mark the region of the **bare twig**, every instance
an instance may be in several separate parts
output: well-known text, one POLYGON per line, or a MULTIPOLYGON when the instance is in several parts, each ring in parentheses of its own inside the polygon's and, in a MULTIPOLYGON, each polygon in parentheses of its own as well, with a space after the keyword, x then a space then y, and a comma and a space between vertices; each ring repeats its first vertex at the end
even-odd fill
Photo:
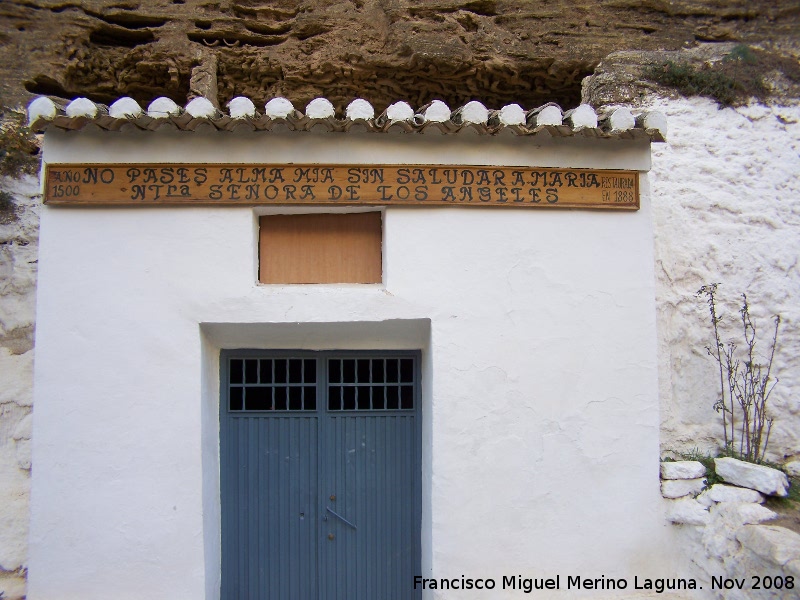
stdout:
POLYGON ((699 288, 697 297, 705 296, 709 309, 715 345, 706 347, 707 353, 718 363, 720 382, 720 397, 714 405, 715 410, 722 413, 725 449, 727 453, 736 454, 749 461, 759 462, 764 459, 773 422, 767 411, 767 402, 778 380, 772 380, 772 367, 776 349, 780 317, 776 315, 769 356, 764 364, 759 364, 756 350, 757 340, 757 328, 750 314, 747 296, 742 293, 742 304, 739 311, 744 342, 743 352, 737 352, 738 346, 731 340, 726 345, 721 342, 719 325, 722 320, 717 311, 717 284, 710 284, 699 288), (737 410, 736 404, 741 415, 737 432, 735 414, 737 410))

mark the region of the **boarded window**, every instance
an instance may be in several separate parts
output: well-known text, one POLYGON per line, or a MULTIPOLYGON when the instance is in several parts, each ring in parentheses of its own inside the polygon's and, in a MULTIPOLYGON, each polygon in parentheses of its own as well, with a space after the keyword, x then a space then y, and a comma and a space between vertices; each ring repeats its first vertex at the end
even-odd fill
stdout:
POLYGON ((311 283, 380 283, 382 279, 382 267, 381 248, 382 242, 381 213, 377 212, 337 214, 268 215, 260 217, 259 280, 263 283, 298 284, 311 283))

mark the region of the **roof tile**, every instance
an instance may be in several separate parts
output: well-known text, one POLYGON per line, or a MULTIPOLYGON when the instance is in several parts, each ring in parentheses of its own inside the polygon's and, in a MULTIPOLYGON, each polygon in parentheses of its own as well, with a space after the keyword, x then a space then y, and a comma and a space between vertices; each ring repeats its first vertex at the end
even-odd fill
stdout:
POLYGON ((234 98, 227 105, 228 114, 224 114, 207 99, 200 97, 192 99, 184 109, 168 98, 162 97, 153 101, 144 112, 139 104, 131 98, 120 98, 108 108, 84 98, 75 99, 64 108, 45 96, 33 99, 28 108, 29 126, 38 133, 52 127, 67 130, 77 130, 92 125, 105 130, 116 131, 127 125, 143 130, 156 130, 165 126, 190 131, 203 127, 229 132, 241 126, 254 131, 272 131, 277 130, 302 131, 319 130, 334 132, 358 131, 455 134, 466 130, 486 136, 507 133, 523 136, 572 137, 633 140, 665 141, 667 129, 666 117, 660 112, 644 112, 635 116, 628 107, 613 107, 596 112, 586 104, 565 112, 557 104, 551 103, 526 111, 517 104, 510 104, 498 110, 489 109, 476 100, 452 110, 442 101, 436 100, 415 110, 405 101, 397 101, 376 117, 374 108, 367 100, 357 99, 349 103, 343 118, 337 118, 333 104, 325 98, 314 99, 307 105, 305 114, 297 110, 288 99, 279 97, 270 99, 265 106, 263 115, 258 113, 253 102, 245 97, 234 98))

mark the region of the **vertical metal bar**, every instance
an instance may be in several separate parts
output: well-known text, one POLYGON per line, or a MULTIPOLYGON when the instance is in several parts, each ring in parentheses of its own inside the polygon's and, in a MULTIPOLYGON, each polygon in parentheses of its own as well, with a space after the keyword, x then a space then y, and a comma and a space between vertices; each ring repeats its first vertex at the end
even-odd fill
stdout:
POLYGON ((249 598, 255 597, 258 593, 257 583, 258 563, 258 555, 254 547, 259 535, 257 524, 258 505, 257 484, 253 471, 257 471, 258 437, 256 429, 258 425, 257 419, 249 416, 246 420, 248 443, 246 449, 247 455, 246 484, 246 491, 249 510, 247 512, 247 545, 246 543, 249 598))
MULTIPOLYGON (((382 421, 383 436, 382 447, 383 469, 386 475, 382 492, 385 499, 385 506, 381 508, 387 514, 384 522, 383 541, 389 548, 395 548, 395 543, 393 537, 393 532, 397 517, 388 517, 394 513, 392 488, 393 476, 389 448, 391 428, 391 416, 386 416, 382 421)), ((383 579, 383 592, 390 600, 393 594, 392 585, 393 576, 390 571, 395 566, 386 564, 386 557, 381 555, 381 575, 383 579)))
MULTIPOLYGON (((402 461, 403 479, 403 485, 408 491, 409 495, 413 493, 413 471, 411 464, 413 453, 413 448, 412 444, 414 439, 412 427, 409 426, 413 424, 413 415, 397 417, 402 422, 403 436, 403 445, 400 456, 402 461), (410 438, 408 434, 412 434, 410 438)), ((403 549, 399 558, 402 563, 402 567, 401 572, 406 573, 412 569, 413 545, 411 539, 410 532, 414 530, 412 526, 413 518, 413 512, 405 511, 403 515, 404 522, 401 531, 403 539, 402 545, 403 549)), ((409 498, 409 499, 413 507, 413 498, 409 498)))
POLYGON ((372 396, 373 396, 373 368, 372 370, 373 363, 371 359, 368 359, 369 371, 369 396, 370 400, 369 407, 371 411, 374 408, 372 396))
MULTIPOLYGON (((292 558, 289 562, 288 569, 290 588, 297 594, 300 581, 299 568, 302 558, 294 553, 300 553, 298 522, 295 517, 299 500, 299 496, 297 488, 300 484, 300 473, 295 471, 300 465, 294 465, 294 458, 299 456, 299 438, 302 433, 301 420, 297 418, 287 418, 290 432, 289 448, 290 466, 288 475, 289 485, 286 496, 286 518, 289 534, 292 558)), ((288 372, 287 381, 291 379, 288 372)))
POLYGON ((316 371, 317 391, 317 407, 319 423, 317 442, 317 451, 318 461, 316 487, 311 501, 315 503, 316 508, 315 515, 316 521, 314 531, 317 540, 316 545, 316 558, 318 589, 318 596, 321 600, 325 600, 329 598, 330 581, 327 568, 326 559, 328 555, 327 541, 325 529, 325 523, 321 518, 322 514, 321 509, 326 495, 332 493, 328 488, 329 471, 327 467, 329 456, 328 440, 330 419, 328 410, 329 400, 329 358, 322 356, 318 362, 316 371))
POLYGON ((255 581, 255 592, 257 598, 269 597, 269 588, 264 589, 264 581, 268 587, 269 582, 268 559, 271 555, 272 550, 269 545, 269 538, 267 534, 270 521, 269 506, 263 503, 263 498, 268 497, 271 492, 271 483, 272 473, 269 465, 275 440, 272 429, 272 422, 259 414, 251 414, 250 419, 254 425, 254 438, 250 441, 257 453, 256 464, 250 466, 247 472, 243 471, 241 476, 257 480, 257 492, 253 500, 252 510, 258 516, 258 523, 249 534, 253 539, 247 551, 257 554, 257 574, 252 574, 255 581))
POLYGON ((270 359, 270 366, 272 373, 272 382, 270 388, 270 395, 271 399, 270 410, 276 410, 276 395, 275 372, 275 361, 270 359))
MULTIPOLYGON (((280 542, 276 529, 272 525, 278 522, 279 514, 279 503, 275 501, 267 502, 268 518, 270 525, 264 533, 266 538, 267 553, 265 557, 268 563, 269 571, 268 587, 269 591, 269 598, 276 598, 280 592, 279 586, 280 578, 280 566, 278 560, 274 560, 274 556, 280 551, 280 542)), ((267 419, 265 424, 268 432, 266 437, 269 441, 269 458, 268 462, 269 484, 268 498, 272 499, 277 492, 279 484, 276 480, 279 472, 280 464, 280 453, 276 451, 279 447, 279 437, 280 419, 267 419)))
MULTIPOLYGON (((367 508, 367 499, 364 497, 368 488, 367 483, 367 458, 369 454, 370 445, 366 430, 369 417, 360 416, 355 419, 356 431, 356 445, 354 458, 356 462, 355 467, 355 492, 353 517, 363 526, 363 521, 367 508)), ((352 532, 356 554, 359 558, 353 566, 356 590, 356 598, 360 600, 364 599, 366 577, 363 571, 364 558, 367 550, 365 544, 367 538, 363 530, 352 532)), ((372 381, 372 361, 369 361, 370 373, 370 381, 372 381)))
MULTIPOLYGON (((373 539, 367 538, 367 560, 366 564, 367 580, 367 587, 365 591, 366 598, 382 597, 376 587, 376 577, 379 573, 376 554, 374 550, 374 537, 378 532, 378 515, 382 512, 378 510, 371 510, 368 519, 369 527, 368 531, 373 539)), ((373 450, 370 462, 370 475, 375 479, 375 490, 379 496, 382 491, 381 481, 383 476, 382 469, 377 469, 377 461, 380 451, 379 426, 382 419, 378 417, 369 420, 370 428, 370 434, 367 447, 373 450)), ((375 504, 373 500, 370 504, 375 504)))
POLYGON ((237 432, 239 442, 237 449, 239 460, 237 461, 238 483, 239 497, 238 495, 239 513, 238 525, 239 543, 237 549, 239 573, 239 589, 245 589, 246 581, 246 562, 244 559, 246 555, 244 539, 245 539, 247 529, 246 518, 247 509, 246 504, 247 503, 245 486, 246 482, 242 474, 246 466, 245 458, 246 430, 241 426, 246 423, 246 419, 237 423, 239 431, 237 432))

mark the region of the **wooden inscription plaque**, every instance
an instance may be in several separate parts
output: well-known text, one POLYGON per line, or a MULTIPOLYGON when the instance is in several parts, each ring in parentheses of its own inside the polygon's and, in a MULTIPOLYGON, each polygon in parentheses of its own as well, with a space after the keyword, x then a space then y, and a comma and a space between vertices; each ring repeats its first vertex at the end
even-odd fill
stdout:
POLYGON ((44 202, 51 205, 97 206, 262 205, 322 206, 327 205, 424 206, 473 206, 637 210, 639 206, 638 171, 514 167, 421 165, 222 164, 161 164, 48 164, 46 168, 44 202))

